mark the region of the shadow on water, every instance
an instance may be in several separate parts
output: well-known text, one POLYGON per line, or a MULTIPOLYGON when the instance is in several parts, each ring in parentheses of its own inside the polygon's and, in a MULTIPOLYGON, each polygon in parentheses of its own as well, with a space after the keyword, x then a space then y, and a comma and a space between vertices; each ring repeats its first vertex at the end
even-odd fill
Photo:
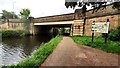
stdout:
POLYGON ((27 57, 28 56, 30 56, 33 52, 34 51, 38 48, 39 48, 40 44, 44 42, 48 42, 50 39, 54 37, 55 36, 53 36, 49 34, 41 34, 43 35, 31 36, 27 36, 19 38, 18 37, 8 38, 4 38, 2 39, 2 43, 0 43, 0 61, 1 59, 0 63, 0 67, 2 65, 6 65, 15 64, 19 62, 21 60, 27 57))

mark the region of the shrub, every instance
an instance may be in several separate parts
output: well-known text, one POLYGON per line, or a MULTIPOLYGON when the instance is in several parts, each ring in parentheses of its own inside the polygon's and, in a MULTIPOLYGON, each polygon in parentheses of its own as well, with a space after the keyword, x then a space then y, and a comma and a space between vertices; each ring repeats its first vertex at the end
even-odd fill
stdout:
POLYGON ((118 29, 111 30, 109 34, 108 35, 108 39, 115 41, 120 41, 120 27, 116 28, 118 29))
MULTIPOLYGON (((107 36, 109 37, 107 38, 113 41, 120 41, 120 27, 119 27, 115 29, 113 29, 109 31, 107 36)), ((105 37, 105 34, 103 32, 102 37, 105 37)))
POLYGON ((23 36, 28 34, 24 31, 20 30, 0 30, 0 33, 2 33, 2 37, 5 38, 10 37, 14 37, 19 36, 17 37, 23 36))

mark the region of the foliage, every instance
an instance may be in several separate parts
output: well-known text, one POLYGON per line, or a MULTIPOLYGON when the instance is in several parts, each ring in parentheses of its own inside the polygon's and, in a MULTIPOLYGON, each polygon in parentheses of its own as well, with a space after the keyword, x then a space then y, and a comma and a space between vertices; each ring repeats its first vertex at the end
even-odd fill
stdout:
MULTIPOLYGON (((91 6, 94 8, 98 8, 95 10, 101 9, 99 8, 103 5, 106 5, 107 2, 83 2, 85 1, 79 2, 79 0, 75 2, 65 2, 65 5, 67 8, 72 7, 70 8, 75 8, 76 6, 81 7, 82 11, 82 13, 85 13, 87 10, 87 6, 93 5, 91 6), (78 2, 80 3, 77 3, 78 2)), ((95 11, 94 9, 93 13, 95 11)))
POLYGON ((59 29, 57 28, 53 28, 53 36, 55 36, 59 34, 59 29))
MULTIPOLYGON (((120 27, 118 27, 118 28, 110 30, 108 34, 108 39, 112 40, 113 41, 120 41, 120 27)), ((105 34, 102 34, 103 37, 105 37, 105 34)))
POLYGON ((65 30, 65 28, 60 28, 61 35, 62 34, 64 34, 65 30))
POLYGON ((13 37, 17 37, 15 36, 20 37, 26 35, 27 35, 27 33, 21 30, 0 30, 0 33, 2 33, 2 37, 4 38, 13 37))
POLYGON ((116 28, 118 29, 111 30, 108 36, 109 39, 115 41, 120 41, 120 27, 116 28))
POLYGON ((44 61, 53 51, 56 47, 58 43, 59 43, 62 38, 62 36, 57 36, 51 40, 47 43, 41 45, 33 54, 33 55, 30 56, 26 59, 22 61, 16 65, 13 65, 9 68, 39 68, 39 67, 44 61))
POLYGON ((114 2, 113 4, 113 8, 118 8, 116 9, 120 10, 120 2, 114 2))
POLYGON ((104 38, 99 36, 100 37, 95 36, 97 37, 94 37, 94 41, 92 44, 91 39, 91 37, 89 36, 82 36, 84 37, 77 36, 73 36, 72 39, 78 44, 90 46, 96 48, 100 49, 109 53, 115 53, 120 54, 120 42, 115 42, 110 40, 109 39, 105 45, 104 38))
MULTIPOLYGON (((81 0, 81 3, 79 0, 75 0, 75 2, 67 2, 67 0, 64 1, 66 1, 65 4, 66 8, 69 8, 70 7, 74 9, 76 6, 81 7, 82 11, 83 14, 84 12, 84 15, 87 10, 87 6, 91 6, 94 10, 93 9, 93 14, 95 10, 97 13, 97 9, 98 10, 103 6, 105 9, 106 7, 107 2, 86 2, 88 1, 84 2, 84 0, 81 0)), ((120 9, 120 2, 114 2, 113 4, 113 8, 115 8, 120 9)))
POLYGON ((30 16, 30 10, 28 9, 23 9, 20 11, 21 19, 20 20, 23 24, 23 26, 26 32, 29 32, 30 24, 29 25, 29 20, 28 20, 30 16))
POLYGON ((21 16, 24 16, 27 20, 29 18, 30 14, 30 10, 28 9, 22 9, 20 12, 21 16))
POLYGON ((4 19, 11 19, 18 18, 18 16, 13 12, 9 12, 5 10, 2 10, 2 14, 1 18, 4 19))
POLYGON ((19 20, 24 24, 22 25, 25 31, 28 32, 29 28, 30 28, 30 24, 28 19, 25 17, 23 17, 19 20))
POLYGON ((64 35, 62 34, 66 33, 70 33, 70 28, 60 28, 59 30, 60 34, 64 35))

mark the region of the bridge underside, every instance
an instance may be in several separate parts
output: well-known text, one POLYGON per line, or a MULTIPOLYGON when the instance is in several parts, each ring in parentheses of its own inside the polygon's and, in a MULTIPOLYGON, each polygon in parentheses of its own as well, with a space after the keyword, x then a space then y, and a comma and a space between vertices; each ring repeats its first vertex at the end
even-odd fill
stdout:
POLYGON ((62 28, 67 27, 71 27, 72 24, 67 24, 61 25, 63 24, 59 25, 35 25, 33 26, 38 27, 36 26, 44 28, 50 28, 48 27, 53 28, 62 28))
POLYGON ((83 21, 81 20, 75 20, 71 21, 67 21, 53 22, 49 22, 37 23, 33 23, 34 27, 34 34, 47 34, 53 32, 54 34, 54 28, 70 28, 70 35, 82 35, 83 33, 83 21))
POLYGON ((46 34, 53 33, 54 32, 55 34, 54 30, 56 28, 71 28, 71 25, 73 24, 63 24, 65 25, 61 24, 59 25, 34 25, 35 33, 36 34, 46 34))
POLYGON ((60 22, 50 22, 38 23, 34 23, 35 32, 33 33, 38 34, 45 34, 53 32, 53 29, 56 28, 67 28, 65 27, 70 28, 71 28, 71 26, 73 23, 73 21, 64 21, 60 22))

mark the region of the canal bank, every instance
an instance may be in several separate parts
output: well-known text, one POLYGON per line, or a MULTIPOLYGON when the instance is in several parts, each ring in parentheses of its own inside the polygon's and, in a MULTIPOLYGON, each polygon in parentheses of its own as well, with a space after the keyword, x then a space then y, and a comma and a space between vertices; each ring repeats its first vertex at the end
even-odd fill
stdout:
MULTIPOLYGON (((22 61, 18 64, 10 66, 10 68, 37 68, 43 63, 43 67, 44 65, 44 64, 46 61, 48 64, 48 65, 45 65, 45 66, 49 66, 49 65, 50 64, 53 64, 51 65, 50 66, 56 66, 60 64, 62 65, 60 66, 70 66, 68 65, 77 66, 86 66, 84 65, 88 66, 86 65, 91 66, 103 66, 107 65, 110 66, 108 65, 115 66, 113 65, 117 66, 118 55, 112 54, 107 53, 100 50, 85 46, 78 46, 78 44, 74 43, 75 42, 68 37, 63 37, 63 39, 58 36, 56 37, 47 43, 44 44, 39 47, 41 48, 39 48, 30 56, 26 59, 22 61), (48 59, 50 58, 47 56, 51 55, 50 54, 53 55, 53 56, 54 57, 49 59, 52 61, 47 60, 49 61, 46 60, 45 59, 47 58, 48 59), (108 61, 112 63, 107 63, 107 60, 109 60, 111 61, 108 61), (104 55, 105 57, 101 59, 101 57, 103 57, 104 55), (54 54, 54 52, 55 50, 56 54, 54 54), (93 63, 89 63, 93 61, 94 61, 93 63), (76 59, 80 59, 81 60, 76 60, 76 59), (56 49, 57 49, 57 50, 58 52, 56 52, 56 49), (57 56, 57 60, 56 62, 56 58, 57 56), (61 38, 62 40, 60 43, 61 38), (105 61, 103 60, 108 59, 105 61), (108 57, 109 57, 111 58, 107 58, 108 57), (57 46, 57 48, 55 47, 57 46), (96 60, 97 58, 97 62, 96 60), (111 60, 109 59, 113 59, 111 60), (45 61, 44 63, 44 60, 45 60, 45 61), (87 60, 84 60, 85 59, 87 60)), ((81 39, 81 41, 84 40, 84 39, 81 39)), ((78 39, 74 38, 77 40, 80 40, 78 39)), ((86 40, 87 38, 85 37, 86 40)), ((79 36, 78 38, 80 38, 79 36)), ((30 49, 32 49, 31 47, 30 49)))
MULTIPOLYGON (((47 57, 48 55, 49 57, 49 53, 50 55, 55 48, 62 38, 62 36, 57 36, 51 40, 47 43, 41 45, 37 50, 33 52, 31 56, 27 57, 25 60, 23 60, 17 64, 10 66, 7 67, 12 68, 29 68, 27 67, 34 68, 38 68, 39 66, 39 64, 43 63, 43 62, 47 57)), ((4 68, 4 67, 3 66, 3 68, 4 68)))
POLYGON ((25 32, 20 30, 0 30, 1 35, 2 34, 1 38, 0 49, 0 66, 8 66, 12 64, 16 64, 18 63, 22 60, 33 54, 33 52, 37 50, 40 46, 40 45, 45 43, 49 41, 53 38, 55 37, 51 34, 40 34, 35 36, 29 35, 25 32))

